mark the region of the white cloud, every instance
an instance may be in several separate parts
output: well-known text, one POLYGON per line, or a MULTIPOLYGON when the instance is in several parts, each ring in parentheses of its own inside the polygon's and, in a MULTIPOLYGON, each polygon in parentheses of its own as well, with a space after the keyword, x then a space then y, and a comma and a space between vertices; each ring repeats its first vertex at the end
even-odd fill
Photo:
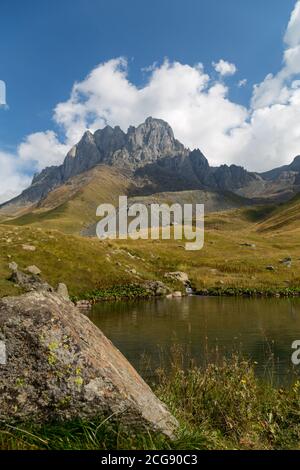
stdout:
POLYGON ((293 92, 290 86, 290 83, 296 75, 300 74, 300 1, 297 2, 291 16, 284 38, 287 48, 284 52, 283 61, 283 66, 279 72, 275 75, 269 73, 263 81, 263 82, 255 86, 252 101, 252 107, 255 109, 261 108, 275 104, 284 104, 288 103, 293 92))
POLYGON ((47 166, 56 165, 60 164, 69 149, 68 145, 61 144, 53 131, 47 131, 45 132, 39 132, 31 134, 20 145, 18 149, 18 153, 21 160, 32 162, 36 170, 40 171, 47 166))
POLYGON ((232 160, 254 171, 264 171, 290 162, 294 157, 300 153, 300 88, 296 87, 288 100, 285 104, 278 103, 256 109, 251 114, 250 122, 246 124, 239 129, 234 130, 232 137, 232 160))
POLYGON ((292 158, 300 153, 300 82, 299 78, 300 70, 300 1, 296 1, 285 35, 285 42, 288 48, 284 51, 282 68, 276 75, 268 74, 262 82, 254 87, 250 112, 250 121, 240 129, 236 129, 233 133, 233 140, 237 142, 232 155, 234 160, 253 170, 265 170, 291 162, 292 158))
POLYGON ((300 42, 300 26, 299 28, 300 22, 300 1, 297 1, 297 2, 291 15, 290 20, 284 38, 286 45, 292 48, 297 46, 300 42))
POLYGON ((248 81, 247 79, 243 79, 238 82, 238 87, 241 88, 246 86, 248 81))
MULTIPOLYGON (((30 134, 19 146, 17 159, 2 153, 0 156, 6 171, 1 173, 0 200, 7 196, 7 191, 17 192, 24 187, 21 166, 31 163, 32 168, 40 170, 46 166, 61 163, 69 148, 79 140, 86 129, 93 131, 106 125, 120 125, 125 132, 129 125, 138 125, 149 116, 165 119, 173 127, 175 136, 190 148, 198 147, 205 153, 211 164, 232 163, 241 164, 252 171, 262 171, 291 161, 294 156, 300 153, 300 1, 298 1, 292 13, 284 38, 286 48, 284 52, 282 68, 277 74, 268 74, 262 82, 254 87, 251 105, 247 108, 229 100, 228 89, 223 82, 223 77, 234 74, 237 70, 235 65, 222 60, 214 65, 219 74, 219 79, 214 80, 205 72, 202 64, 190 65, 165 60, 161 65, 155 63, 143 70, 147 75, 147 83, 139 88, 128 79, 128 62, 123 58, 115 58, 99 65, 84 79, 73 86, 69 99, 57 105, 54 111, 54 121, 59 127, 63 136, 62 142, 53 130, 30 134)), ((238 86, 245 86, 247 79, 239 81, 238 86)))
POLYGON ((20 166, 19 162, 16 157, 9 153, 0 151, 1 184, 0 189, 0 204, 16 196, 24 189, 30 184, 30 178, 25 174, 20 166))
POLYGON ((212 64, 215 70, 222 76, 229 76, 233 75, 237 72, 237 68, 234 63, 230 63, 221 59, 220 61, 216 63, 214 61, 212 64))
POLYGON ((38 132, 31 134, 19 145, 18 152, 21 160, 32 162, 37 170, 40 171, 47 166, 58 165, 61 163, 69 149, 68 145, 61 144, 53 131, 48 131, 44 132, 38 132))
POLYGON ((111 125, 120 125, 125 132, 129 125, 137 125, 150 115, 164 119, 172 126, 178 139, 191 148, 199 146, 209 155, 214 163, 220 163, 219 159, 213 157, 219 155, 228 139, 228 134, 231 129, 242 124, 247 116, 247 110, 241 106, 230 101, 227 96, 228 89, 222 83, 212 82, 200 63, 194 66, 186 65, 177 62, 171 63, 167 61, 150 72, 148 82, 143 88, 138 88, 128 80, 126 61, 121 58, 112 60, 98 66, 81 82, 75 84, 69 100, 58 105, 55 110, 55 121, 64 128, 69 144, 73 145, 81 136, 84 130, 88 128, 93 131, 107 123, 111 125))

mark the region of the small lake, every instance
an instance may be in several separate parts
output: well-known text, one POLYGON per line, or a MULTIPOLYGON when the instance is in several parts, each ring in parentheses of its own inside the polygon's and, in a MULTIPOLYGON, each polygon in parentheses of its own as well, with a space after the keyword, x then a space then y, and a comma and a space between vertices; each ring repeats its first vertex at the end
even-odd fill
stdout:
POLYGON ((296 375, 300 375, 300 367, 293 366, 291 360, 293 341, 300 339, 300 299, 257 299, 200 297, 193 296, 180 299, 157 299, 149 301, 102 303, 95 305, 89 317, 121 351, 147 381, 151 381, 154 376, 153 371, 159 367, 170 367, 170 353, 175 344, 184 352, 185 368, 189 363, 188 358, 193 358, 198 365, 204 365, 210 362, 218 362, 224 355, 229 356, 235 351, 256 362, 256 372, 259 377, 273 380, 274 385, 284 385, 294 380, 296 375))

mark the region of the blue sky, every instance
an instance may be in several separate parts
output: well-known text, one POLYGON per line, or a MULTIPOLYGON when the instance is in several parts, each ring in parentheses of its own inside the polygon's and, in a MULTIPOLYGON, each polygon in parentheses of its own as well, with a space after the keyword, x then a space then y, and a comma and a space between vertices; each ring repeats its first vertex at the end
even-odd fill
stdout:
MULTIPOLYGON (((275 78, 287 67, 283 60, 284 51, 298 47, 298 34, 293 31, 295 39, 283 43, 292 12, 296 4, 295 0, 156 0, 147 1, 135 0, 50 0, 2 0, 0 8, 1 19, 0 40, 0 79, 6 81, 8 109, 0 108, 0 149, 6 161, 9 155, 13 162, 9 171, 25 175, 52 163, 59 163, 66 149, 75 143, 69 127, 74 125, 74 115, 67 123, 60 117, 54 118, 54 110, 58 103, 68 103, 74 82, 83 82, 89 73, 99 65, 121 57, 128 61, 112 66, 111 74, 122 68, 126 83, 141 89, 151 82, 154 73, 162 68, 166 57, 170 66, 165 80, 179 80, 185 74, 191 78, 197 64, 203 64, 202 76, 209 75, 202 93, 207 93, 217 83, 226 88, 226 97, 216 109, 209 103, 203 105, 206 112, 214 113, 224 101, 224 120, 232 112, 227 127, 221 129, 212 121, 211 128, 198 138, 185 132, 175 118, 171 124, 185 145, 202 147, 212 163, 220 163, 222 147, 225 147, 224 162, 234 161, 255 170, 258 165, 248 148, 237 155, 239 139, 235 137, 235 144, 224 139, 233 128, 237 136, 253 116, 253 84, 263 84, 267 75, 272 73, 275 78), (28 136, 48 131, 56 133, 51 134, 50 145, 54 143, 58 149, 55 156, 47 158, 47 145, 33 147, 34 142, 19 150, 20 143, 28 142, 28 136), (212 63, 221 59, 236 66, 237 71, 231 75, 218 73, 212 63), (220 131, 219 146, 215 147, 206 142, 205 135, 210 136, 210 140, 217 140, 220 131), (175 72, 172 68, 174 63, 181 64, 175 72), (142 71, 154 63, 152 71, 142 71), (241 86, 237 86, 241 80, 248 80, 241 86), (38 151, 43 153, 39 161, 38 151), (215 124, 216 138, 213 133, 215 124)), ((182 120, 200 129, 206 126, 206 119, 187 117, 191 110, 185 103, 182 108, 177 106, 174 93, 174 115, 182 116, 182 120)), ((276 153, 260 154, 266 163, 258 169, 264 169, 292 158, 296 148, 295 143, 281 159, 276 153)), ((172 117, 172 107, 169 100, 166 109, 156 104, 145 108, 157 113, 159 117, 172 117)), ((143 113, 133 107, 136 111, 121 118, 120 126, 125 127, 130 123, 137 124, 143 113)), ((279 79, 281 89, 295 81, 300 70, 290 70, 279 79)), ((260 109, 287 103, 287 98, 280 98, 258 105, 260 109)), ((118 109, 113 108, 108 114, 113 125, 118 124, 116 116, 118 109)), ((111 121, 101 112, 93 124, 111 121)), ((87 91, 88 95, 96 94, 100 100, 103 95, 94 88, 87 91)), ((160 94, 155 97, 153 92, 145 101, 158 101, 160 94)), ((116 97, 112 96, 106 107, 115 106, 116 97)), ((123 103, 121 98, 119 107, 130 105, 130 100, 123 103)), ((135 107, 138 98, 132 97, 135 107)), ((177 95, 181 92, 179 83, 177 95)), ((200 74, 195 80, 201 80, 200 74)), ((145 106, 144 100, 139 106, 145 106)), ((258 151, 265 152, 263 147, 258 151)))

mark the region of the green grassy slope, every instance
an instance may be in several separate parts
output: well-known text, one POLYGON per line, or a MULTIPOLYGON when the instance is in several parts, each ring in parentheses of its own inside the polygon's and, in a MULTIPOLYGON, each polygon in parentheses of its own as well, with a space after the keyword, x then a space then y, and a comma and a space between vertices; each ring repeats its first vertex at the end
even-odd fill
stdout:
MULTIPOLYGON (((59 230, 50 230, 36 220, 33 225, 25 226, 0 225, 0 295, 11 294, 17 290, 6 280, 9 274, 8 263, 15 260, 23 270, 28 265, 35 264, 41 269, 44 277, 52 284, 64 281, 69 287, 72 295, 79 295, 97 289, 105 289, 134 282, 141 283, 149 279, 163 279, 166 272, 178 270, 186 271, 197 288, 218 287, 262 288, 260 289, 292 287, 297 289, 300 285, 300 235, 299 216, 294 221, 287 234, 284 224, 275 231, 270 230, 262 232, 261 227, 265 226, 274 216, 265 208, 252 208, 207 215, 205 223, 205 244, 203 249, 195 253, 184 250, 184 241, 178 240, 140 240, 136 241, 128 240, 102 241, 63 233, 59 230), (279 262, 286 257, 292 257, 292 267, 287 267, 279 262), (21 244, 33 244, 37 251, 29 252, 24 250, 21 244), (270 265, 274 266, 274 272, 266 269, 270 265)), ((54 225, 53 219, 48 219, 47 224, 54 225)))
POLYGON ((258 230, 271 232, 272 231, 289 231, 298 230, 300 227, 300 194, 297 194, 293 199, 286 203, 282 204, 275 208, 267 218, 259 225, 258 230))
POLYGON ((118 195, 126 194, 132 183, 129 178, 113 168, 99 165, 92 170, 74 178, 64 185, 51 192, 34 210, 29 209, 25 214, 13 219, 9 219, 5 224, 22 226, 29 225, 36 227, 42 227, 45 229, 58 229, 66 233, 80 233, 82 229, 97 221, 96 216, 96 209, 102 202, 116 204, 118 199, 118 195))

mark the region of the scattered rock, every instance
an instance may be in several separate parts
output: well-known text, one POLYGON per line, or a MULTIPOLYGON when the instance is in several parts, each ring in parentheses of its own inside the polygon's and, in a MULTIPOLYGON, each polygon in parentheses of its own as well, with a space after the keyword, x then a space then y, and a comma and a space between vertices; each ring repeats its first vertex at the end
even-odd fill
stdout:
POLYGON ((178 281, 184 284, 188 283, 189 284, 190 282, 187 273, 179 271, 175 271, 177 272, 171 272, 165 273, 164 277, 178 281))
POLYGON ((250 243, 243 243, 239 245, 242 246, 247 247, 256 248, 256 244, 250 243))
POLYGON ((22 247, 23 250, 28 251, 36 251, 36 247, 32 245, 23 244, 22 247))
POLYGON ((68 289, 65 283, 59 283, 56 290, 56 293, 64 299, 64 300, 69 301, 70 299, 68 289))
POLYGON ((33 265, 32 266, 28 266, 26 269, 26 272, 28 272, 32 274, 37 276, 41 274, 41 271, 37 266, 33 265))
POLYGON ((172 295, 174 298, 178 298, 182 297, 182 292, 180 291, 176 291, 172 293, 172 295))
POLYGON ((292 259, 291 257, 287 257, 285 258, 281 260, 280 259, 280 264, 281 264, 285 266, 290 268, 292 265, 292 259))
POLYGON ((143 284, 144 289, 145 287, 146 291, 148 291, 151 296, 164 296, 170 293, 170 289, 164 283, 160 281, 148 281, 143 284))
POLYGON ((274 266, 270 265, 268 266, 266 266, 266 270, 271 271, 275 271, 275 270, 274 266))
POLYGON ((10 264, 9 262, 9 266, 8 264, 10 270, 13 272, 17 271, 18 269, 18 264, 15 262, 11 262, 10 264))
POLYGON ((167 295, 166 296, 167 299, 180 298, 182 297, 182 292, 180 291, 175 291, 167 295))
POLYGON ((17 297, 8 297, 0 301, 0 329, 6 345, 7 361, 5 365, 1 365, 0 400, 0 420, 13 421, 47 422, 55 420, 88 419, 99 417, 114 419, 135 430, 153 431, 172 437, 178 425, 176 420, 124 357, 92 322, 69 302, 64 301, 58 294, 42 292, 34 292, 17 297))
POLYGON ((41 279, 40 276, 32 274, 26 274, 21 271, 17 269, 17 270, 13 272, 9 280, 13 282, 28 292, 36 290, 37 291, 41 291, 52 292, 53 288, 46 282, 41 279))
POLYGON ((89 300, 80 300, 75 303, 76 307, 80 309, 80 310, 84 310, 89 309, 91 308, 92 304, 89 300))
POLYGON ((186 292, 189 296, 190 295, 194 294, 194 292, 193 288, 189 287, 186 287, 186 292))

